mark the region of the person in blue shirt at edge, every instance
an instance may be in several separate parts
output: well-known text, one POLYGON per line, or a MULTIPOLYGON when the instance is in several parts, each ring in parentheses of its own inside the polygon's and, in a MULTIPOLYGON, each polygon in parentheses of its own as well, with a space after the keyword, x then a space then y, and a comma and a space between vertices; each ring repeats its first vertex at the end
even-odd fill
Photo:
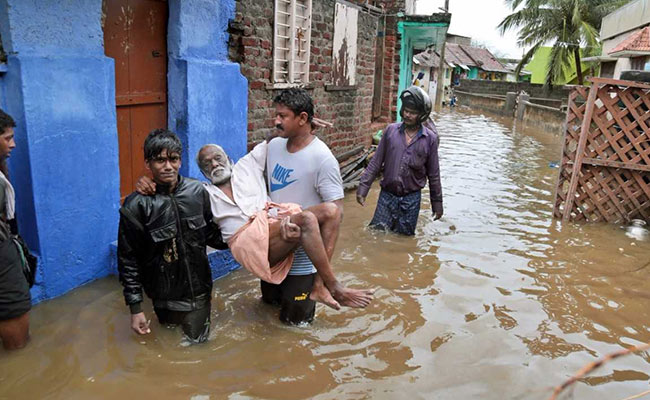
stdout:
POLYGON ((16 145, 14 139, 14 128, 16 124, 10 115, 0 109, 0 340, 5 350, 15 350, 25 347, 29 339, 29 313, 31 306, 30 286, 23 271, 23 266, 26 261, 21 258, 22 253, 13 239, 17 234, 17 224, 15 218, 15 191, 9 180, 7 161, 16 145))
POLYGON ((383 178, 380 183, 381 189, 375 212, 370 224, 371 227, 394 232, 405 235, 414 235, 420 208, 421 190, 428 180, 429 184, 431 205, 435 221, 443 216, 443 206, 439 167, 438 152, 439 138, 435 126, 429 118, 432 107, 431 100, 424 90, 416 86, 411 86, 402 92, 400 96, 402 103, 400 112, 403 122, 390 124, 385 130, 374 156, 362 175, 356 196, 358 203, 363 206, 372 183, 383 168, 383 178))

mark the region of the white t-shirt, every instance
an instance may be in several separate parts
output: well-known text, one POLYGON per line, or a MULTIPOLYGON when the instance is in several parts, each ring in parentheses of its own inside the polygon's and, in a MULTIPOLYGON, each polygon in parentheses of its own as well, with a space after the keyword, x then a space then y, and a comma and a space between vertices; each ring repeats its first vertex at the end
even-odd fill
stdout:
MULTIPOLYGON (((275 138, 269 142, 268 147, 267 169, 269 196, 274 203, 296 203, 304 209, 322 203, 342 199, 344 195, 339 164, 326 144, 316 137, 306 147, 295 153, 288 153, 286 145, 288 140, 284 138, 275 138)), ((295 251, 294 262, 290 271, 289 275, 304 275, 316 272, 311 262, 302 248, 295 251)))

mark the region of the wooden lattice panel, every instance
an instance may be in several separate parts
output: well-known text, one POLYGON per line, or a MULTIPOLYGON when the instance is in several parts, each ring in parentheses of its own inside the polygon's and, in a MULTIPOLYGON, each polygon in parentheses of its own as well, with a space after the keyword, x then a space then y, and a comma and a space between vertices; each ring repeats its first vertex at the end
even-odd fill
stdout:
POLYGON ((576 153, 577 145, 579 140, 581 127, 584 116, 586 105, 587 95, 589 88, 582 86, 578 86, 569 94, 567 114, 565 124, 564 139, 562 153, 560 160, 559 170, 560 170, 554 205, 554 216, 558 218, 562 218, 563 212, 563 206, 566 199, 574 161, 576 157, 576 153))
POLYGON ((650 85, 634 82, 597 78, 591 78, 592 88, 577 87, 570 93, 559 176, 554 205, 554 217, 574 220, 620 222, 636 218, 650 219, 650 85))

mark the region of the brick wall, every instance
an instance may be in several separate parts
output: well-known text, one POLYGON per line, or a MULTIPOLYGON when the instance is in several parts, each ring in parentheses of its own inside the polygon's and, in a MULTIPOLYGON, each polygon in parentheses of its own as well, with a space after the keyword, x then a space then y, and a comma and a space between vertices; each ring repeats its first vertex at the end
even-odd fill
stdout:
MULTIPOLYGON (((398 31, 397 26, 398 18, 394 16, 386 16, 385 43, 385 47, 382 92, 382 109, 379 121, 384 122, 391 122, 395 120, 396 116, 397 96, 396 96, 399 86, 401 36, 398 31)), ((395 11, 387 11, 391 13, 395 11)))
POLYGON ((399 86, 400 53, 401 47, 401 35, 398 31, 397 24, 400 19, 395 15, 399 12, 404 11, 405 5, 405 0, 385 0, 380 2, 386 14, 385 19, 385 27, 383 33, 385 41, 383 59, 383 68, 381 100, 381 113, 378 119, 379 122, 388 123, 395 121, 397 113, 396 109, 397 105, 397 93, 399 86))
MULTIPOLYGON (((332 59, 335 0, 312 0, 312 16, 310 81, 307 89, 314 100, 317 117, 333 123, 333 128, 318 129, 317 133, 332 149, 334 153, 340 153, 356 146, 370 142, 377 30, 380 17, 359 11, 357 50, 356 88, 351 90, 334 90, 329 86, 332 82, 332 59)), ((235 62, 240 63, 242 72, 249 82, 248 141, 252 143, 262 140, 273 127, 274 110, 272 99, 278 92, 272 88, 271 76, 273 65, 272 57, 274 10, 274 0, 238 0, 236 4, 236 17, 230 24, 229 56, 235 62)), ((383 57, 385 63, 382 90, 382 121, 390 121, 390 110, 394 111, 399 69, 399 41, 396 30, 396 21, 394 17, 387 17, 386 45, 383 57)), ((386 13, 394 13, 405 0, 384 1, 386 13)), ((351 1, 364 4, 363 0, 351 1)))

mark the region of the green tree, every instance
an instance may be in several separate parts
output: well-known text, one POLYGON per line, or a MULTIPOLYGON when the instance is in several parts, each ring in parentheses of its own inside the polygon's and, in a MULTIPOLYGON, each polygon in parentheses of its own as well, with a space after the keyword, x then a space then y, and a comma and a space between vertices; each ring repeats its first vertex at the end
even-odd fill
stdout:
POLYGON ((497 27, 502 34, 511 29, 519 29, 518 40, 519 47, 531 47, 524 55, 515 72, 517 75, 530 60, 540 46, 547 45, 552 46, 546 77, 546 85, 550 86, 564 74, 564 70, 571 57, 575 58, 576 73, 579 85, 583 85, 583 77, 581 63, 581 47, 587 48, 582 52, 592 56, 600 47, 599 34, 602 18, 614 10, 629 2, 631 0, 506 0, 507 4, 511 7, 512 13, 503 19, 497 27))

